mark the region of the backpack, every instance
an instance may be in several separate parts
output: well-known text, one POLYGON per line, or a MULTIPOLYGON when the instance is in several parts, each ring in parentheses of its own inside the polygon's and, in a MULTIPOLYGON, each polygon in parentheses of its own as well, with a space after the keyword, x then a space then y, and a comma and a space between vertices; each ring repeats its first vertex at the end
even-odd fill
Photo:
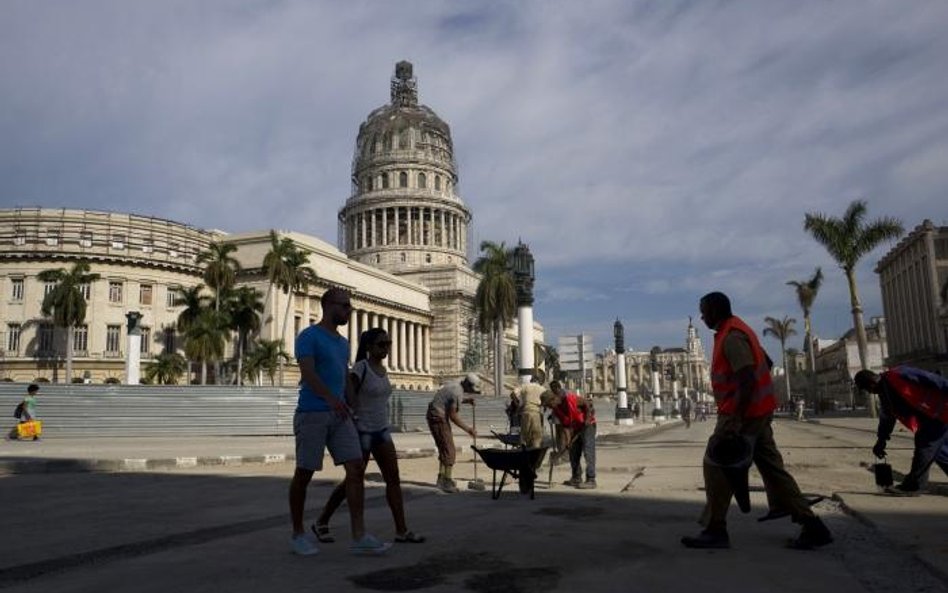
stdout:
POLYGON ((19 419, 23 418, 24 412, 24 402, 20 402, 16 407, 14 413, 14 418, 19 419))

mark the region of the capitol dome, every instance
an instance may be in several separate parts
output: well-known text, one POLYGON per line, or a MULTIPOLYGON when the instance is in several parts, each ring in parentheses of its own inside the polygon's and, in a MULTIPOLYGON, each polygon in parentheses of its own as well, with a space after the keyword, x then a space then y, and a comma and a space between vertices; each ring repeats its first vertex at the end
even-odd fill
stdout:
POLYGON ((467 240, 471 214, 457 193, 458 176, 449 126, 430 108, 418 103, 417 83, 411 62, 403 61, 397 64, 391 82, 391 103, 373 110, 359 128, 352 165, 352 192, 339 214, 339 246, 350 258, 391 271, 403 271, 441 265, 467 265, 467 240))

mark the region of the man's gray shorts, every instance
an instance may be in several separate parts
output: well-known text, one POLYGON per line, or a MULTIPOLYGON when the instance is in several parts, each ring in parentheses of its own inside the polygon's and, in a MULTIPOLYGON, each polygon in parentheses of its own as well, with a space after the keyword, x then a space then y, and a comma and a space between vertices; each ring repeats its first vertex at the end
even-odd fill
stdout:
POLYGON ((296 412, 293 421, 296 446, 296 467, 312 471, 318 471, 322 469, 325 449, 328 448, 335 465, 340 465, 353 460, 362 460, 363 456, 358 433, 351 418, 340 418, 335 412, 327 411, 325 412, 296 412))

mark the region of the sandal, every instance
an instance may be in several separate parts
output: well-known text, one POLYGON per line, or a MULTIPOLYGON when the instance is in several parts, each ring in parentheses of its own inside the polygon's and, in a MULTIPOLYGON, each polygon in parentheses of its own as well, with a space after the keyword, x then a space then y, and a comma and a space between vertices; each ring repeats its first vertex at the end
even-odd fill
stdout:
POLYGON ((426 540, 425 536, 415 533, 411 531, 407 531, 403 534, 395 536, 394 541, 397 543, 422 543, 426 540))
POLYGON ((319 525, 315 523, 311 525, 311 529, 319 542, 324 543, 331 543, 335 542, 335 538, 330 531, 328 525, 319 525))

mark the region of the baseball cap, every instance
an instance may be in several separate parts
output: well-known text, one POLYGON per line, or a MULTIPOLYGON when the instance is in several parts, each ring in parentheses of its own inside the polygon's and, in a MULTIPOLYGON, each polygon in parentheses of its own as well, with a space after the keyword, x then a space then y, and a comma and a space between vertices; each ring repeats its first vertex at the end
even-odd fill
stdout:
POLYGON ((481 394, 481 380, 479 376, 475 373, 469 373, 463 378, 470 386, 472 392, 477 394, 481 394))

